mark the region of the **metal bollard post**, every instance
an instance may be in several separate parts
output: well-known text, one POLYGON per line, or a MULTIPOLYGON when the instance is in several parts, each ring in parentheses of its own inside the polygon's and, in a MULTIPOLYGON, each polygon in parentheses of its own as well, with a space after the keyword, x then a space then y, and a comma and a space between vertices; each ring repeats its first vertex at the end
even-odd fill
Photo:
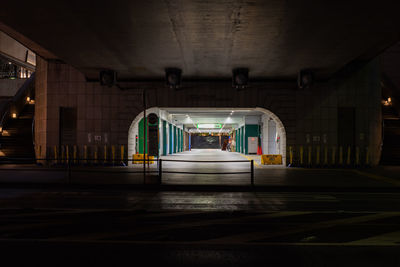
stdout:
POLYGON ((351 164, 351 148, 352 147, 348 146, 347 155, 347 161, 346 162, 349 167, 351 164))
POLYGON ((317 146, 316 155, 316 165, 319 166, 320 164, 320 146, 317 146))
POLYGON ((54 164, 58 164, 58 157, 57 146, 54 146, 54 164))
POLYGON ((77 147, 75 144, 73 147, 73 154, 74 164, 77 164, 77 147))
POLYGON ((162 159, 159 159, 158 165, 159 171, 158 169, 159 173, 159 184, 163 183, 162 182, 162 159))
POLYGON ((304 154, 303 146, 301 146, 300 149, 300 165, 303 166, 303 152, 304 154))
POLYGON ((254 187, 254 160, 251 160, 251 186, 254 187))
POLYGON ((289 148, 289 160, 290 166, 293 166, 293 149, 291 145, 289 148))

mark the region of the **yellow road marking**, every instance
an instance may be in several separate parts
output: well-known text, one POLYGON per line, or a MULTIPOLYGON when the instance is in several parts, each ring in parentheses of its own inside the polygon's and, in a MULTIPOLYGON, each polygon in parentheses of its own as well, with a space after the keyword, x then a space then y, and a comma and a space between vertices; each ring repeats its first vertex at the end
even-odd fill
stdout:
POLYGON ((251 161, 252 160, 254 160, 254 163, 256 167, 259 167, 259 164, 256 162, 257 161, 245 155, 239 153, 239 155, 240 155, 245 158, 251 161))
POLYGON ((353 172, 355 172, 357 174, 380 181, 381 181, 392 184, 396 186, 400 186, 400 181, 395 179, 394 179, 379 175, 368 173, 356 170, 353 170, 353 172))

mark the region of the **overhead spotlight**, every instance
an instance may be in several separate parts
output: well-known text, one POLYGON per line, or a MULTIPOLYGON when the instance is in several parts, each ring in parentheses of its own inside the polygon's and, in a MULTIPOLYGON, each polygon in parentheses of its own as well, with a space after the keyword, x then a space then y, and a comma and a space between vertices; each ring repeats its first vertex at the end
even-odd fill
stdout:
POLYGON ((232 70, 232 86, 236 88, 245 88, 247 85, 248 87, 249 76, 249 72, 248 68, 236 68, 232 70))
POLYGON ((180 87, 181 83, 181 78, 182 70, 177 68, 167 68, 165 69, 166 79, 166 83, 168 87, 172 88, 176 88, 180 87))
POLYGON ((100 71, 100 83, 101 85, 105 85, 109 87, 111 87, 116 84, 117 80, 117 74, 115 71, 111 70, 104 70, 100 71))
POLYGON ((297 78, 298 83, 298 87, 301 89, 307 88, 311 87, 314 82, 314 75, 313 71, 305 69, 306 70, 301 70, 298 75, 298 80, 297 78))

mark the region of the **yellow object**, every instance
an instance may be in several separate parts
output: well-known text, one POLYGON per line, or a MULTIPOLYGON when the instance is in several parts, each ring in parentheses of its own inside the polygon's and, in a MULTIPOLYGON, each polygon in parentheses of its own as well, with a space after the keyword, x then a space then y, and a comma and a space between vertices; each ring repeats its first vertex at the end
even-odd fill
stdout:
POLYGON ((125 161, 124 160, 124 145, 121 145, 121 162, 125 161))
POLYGON ((98 155, 98 150, 97 146, 95 146, 94 155, 94 163, 97 164, 98 162, 97 163, 98 155))
POLYGON ((73 161, 75 165, 77 162, 77 147, 75 144, 73 147, 73 161))
POLYGON ((347 165, 350 165, 351 163, 351 148, 349 145, 347 153, 347 165))
POLYGON ((54 163, 57 164, 58 163, 58 159, 57 146, 54 146, 54 163))
POLYGON ((108 163, 107 162, 107 145, 104 145, 104 164, 108 163))
POLYGON ((115 146, 113 145, 111 146, 112 156, 112 164, 115 164, 115 146))
MULTIPOLYGON (((143 160, 144 158, 143 154, 133 154, 132 156, 133 160, 133 164, 143 164, 143 160)), ((149 160, 149 164, 154 164, 154 156, 147 156, 147 153, 145 158, 149 160)))
POLYGON ((356 147, 356 165, 360 165, 360 152, 359 147, 356 147))
POLYGON ((86 165, 87 163, 87 145, 84 145, 84 161, 86 165))
POLYGON ((271 154, 269 155, 262 155, 261 158, 261 164, 264 165, 277 165, 282 164, 282 155, 275 154, 271 154))
POLYGON ((69 147, 67 144, 66 149, 66 163, 69 163, 69 147))
POLYGON ((301 146, 300 149, 300 165, 303 165, 303 152, 304 154, 303 146, 301 146))
POLYGON ((289 151, 290 155, 290 159, 289 162, 291 166, 293 163, 293 149, 290 145, 289 149, 290 153, 289 151))

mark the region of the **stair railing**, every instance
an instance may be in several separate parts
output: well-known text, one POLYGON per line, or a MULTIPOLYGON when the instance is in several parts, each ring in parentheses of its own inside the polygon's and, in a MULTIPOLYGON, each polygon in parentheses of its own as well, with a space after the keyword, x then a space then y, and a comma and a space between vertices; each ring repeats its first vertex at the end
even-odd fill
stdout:
POLYGON ((22 111, 24 107, 28 102, 28 97, 30 99, 34 99, 35 92, 34 87, 35 74, 33 73, 30 78, 29 77, 17 92, 12 99, 5 102, 0 106, 0 129, 3 131, 8 121, 13 118, 17 118, 22 111))

